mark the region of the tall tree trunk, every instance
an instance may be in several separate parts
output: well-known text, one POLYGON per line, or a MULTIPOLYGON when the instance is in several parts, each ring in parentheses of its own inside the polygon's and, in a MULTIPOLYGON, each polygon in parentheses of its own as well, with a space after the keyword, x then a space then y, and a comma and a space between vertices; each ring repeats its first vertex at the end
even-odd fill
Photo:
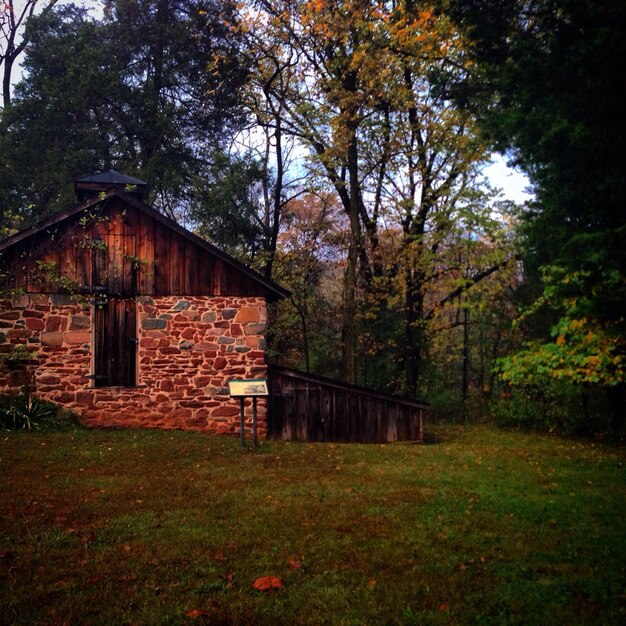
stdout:
POLYGON ((344 307, 342 325, 342 357, 343 373, 345 381, 349 383, 356 383, 356 363, 357 341, 356 314, 356 294, 358 251, 357 246, 354 241, 351 241, 349 247, 347 265, 345 272, 343 296, 343 303, 344 307))
POLYGON ((357 350, 357 283, 359 258, 363 258, 364 248, 362 238, 361 220, 359 212, 360 194, 358 163, 358 150, 355 124, 352 129, 352 139, 348 148, 349 205, 348 212, 351 232, 344 286, 344 313, 342 333, 343 345, 343 359, 344 379, 349 383, 357 383, 357 370, 356 366, 357 350))
POLYGON ((267 256, 264 269, 264 274, 267 278, 271 278, 272 274, 280 226, 280 217, 282 212, 284 171, 284 162, 282 150, 282 132, 281 117, 279 113, 275 117, 275 130, 274 134, 275 142, 276 170, 276 178, 273 192, 272 203, 271 223, 265 226, 269 231, 269 238, 266 242, 266 251, 267 256))
POLYGON ((422 290, 422 281, 415 269, 408 266, 405 270, 406 291, 405 304, 405 343, 404 362, 406 391, 410 396, 417 397, 418 387, 423 357, 423 310, 424 302, 422 290))
POLYGON ((469 416, 468 405, 469 377, 470 356, 469 341, 469 309, 466 301, 463 311, 463 334, 462 357, 462 391, 463 413, 464 422, 467 421, 469 416))
POLYGON ((3 76, 3 83, 2 87, 3 99, 3 103, 5 110, 11 103, 11 78, 13 61, 8 57, 4 59, 3 76))

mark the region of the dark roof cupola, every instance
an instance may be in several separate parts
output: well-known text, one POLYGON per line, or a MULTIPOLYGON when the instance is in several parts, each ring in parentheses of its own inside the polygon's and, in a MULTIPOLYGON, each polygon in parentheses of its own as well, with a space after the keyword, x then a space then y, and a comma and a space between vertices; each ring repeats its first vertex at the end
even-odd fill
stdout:
POLYGON ((75 179, 74 184, 77 200, 81 202, 87 199, 97 196, 101 193, 114 189, 119 189, 141 200, 143 199, 147 191, 147 183, 140 179, 123 174, 115 170, 112 169, 94 174, 75 179))

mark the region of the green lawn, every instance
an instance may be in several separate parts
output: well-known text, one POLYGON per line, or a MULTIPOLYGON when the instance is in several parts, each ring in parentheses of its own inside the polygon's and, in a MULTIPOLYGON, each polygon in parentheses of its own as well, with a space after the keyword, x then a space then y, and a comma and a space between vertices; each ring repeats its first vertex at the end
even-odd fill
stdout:
POLYGON ((440 428, 430 431, 433 443, 380 445, 264 443, 259 451, 241 450, 236 439, 181 432, 78 430, 45 434, 0 432, 0 624, 619 624, 626 623, 626 450, 592 443, 478 427, 440 428), (252 586, 257 578, 269 575, 280 577, 285 587, 260 593, 252 586))

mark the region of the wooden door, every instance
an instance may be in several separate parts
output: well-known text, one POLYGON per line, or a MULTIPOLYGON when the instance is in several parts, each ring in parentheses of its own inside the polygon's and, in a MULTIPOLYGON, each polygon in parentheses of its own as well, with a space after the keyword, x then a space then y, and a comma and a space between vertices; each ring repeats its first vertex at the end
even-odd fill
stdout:
POLYGON ((95 346, 95 364, 94 379, 96 387, 117 386, 136 386, 136 362, 137 342, 136 319, 136 303, 135 299, 108 297, 95 306, 94 325, 95 346))

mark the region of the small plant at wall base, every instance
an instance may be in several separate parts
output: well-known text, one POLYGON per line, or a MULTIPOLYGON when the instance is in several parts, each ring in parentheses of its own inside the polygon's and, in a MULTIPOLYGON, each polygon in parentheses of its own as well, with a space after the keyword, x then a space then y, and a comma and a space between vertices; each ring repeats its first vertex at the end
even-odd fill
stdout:
POLYGON ((0 430, 57 430, 75 426, 79 423, 77 416, 72 412, 64 409, 55 403, 39 399, 32 395, 26 387, 22 393, 15 396, 0 394, 0 430))

